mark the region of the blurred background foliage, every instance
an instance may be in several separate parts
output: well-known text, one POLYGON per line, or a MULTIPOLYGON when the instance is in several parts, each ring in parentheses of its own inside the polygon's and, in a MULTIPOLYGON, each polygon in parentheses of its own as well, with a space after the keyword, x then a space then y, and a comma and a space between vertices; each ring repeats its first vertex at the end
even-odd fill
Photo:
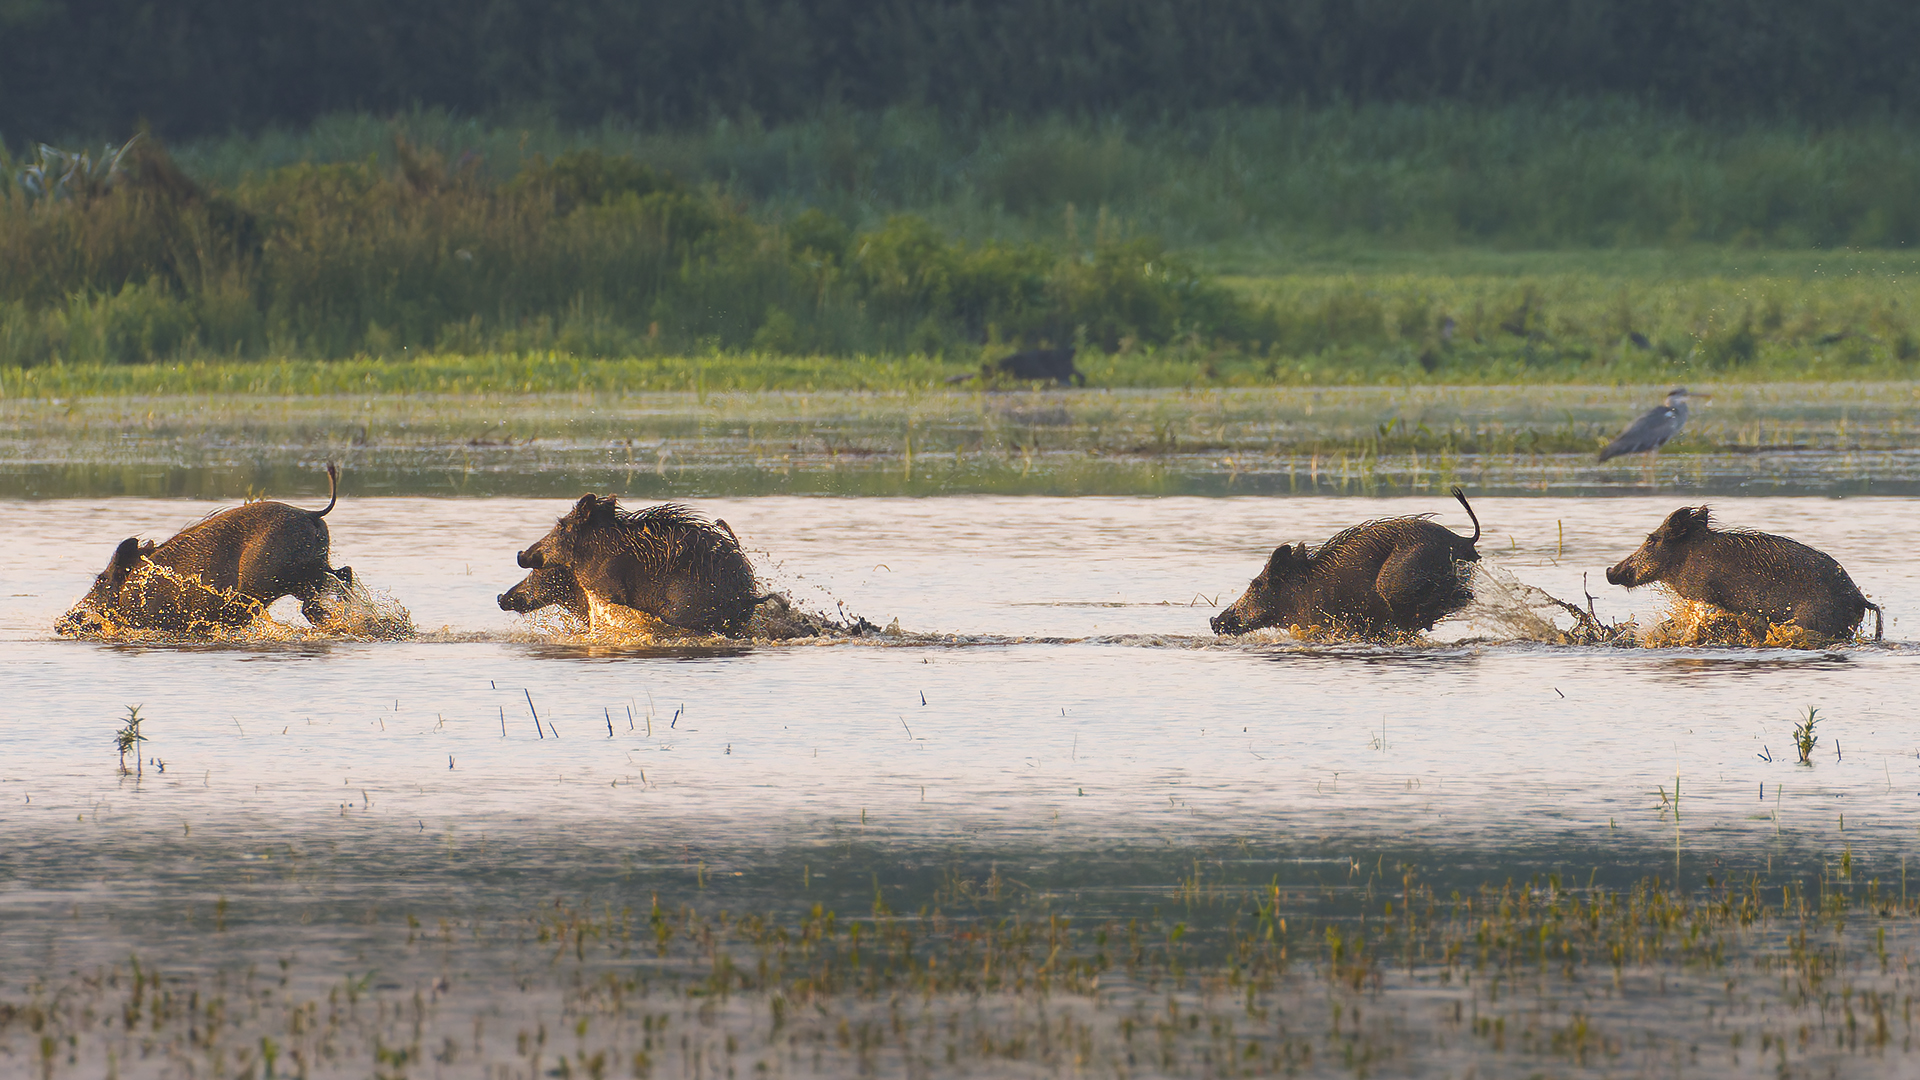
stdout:
POLYGON ((49 140, 131 128, 143 119, 169 140, 306 123, 328 113, 440 106, 470 116, 526 109, 575 127, 617 117, 642 126, 705 124, 717 115, 787 122, 831 106, 867 110, 914 104, 959 118, 1066 116, 1154 118, 1226 106, 1457 101, 1490 105, 1532 98, 1624 96, 1700 118, 1795 117, 1824 123, 1878 113, 1906 113, 1920 103, 1920 10, 1898 0, 1075 0, 379 0, 270 5, 230 0, 2 0, 5 64, 0 64, 0 132, 49 140))
POLYGON ((0 205, 0 362, 136 362, 183 356, 397 356, 418 351, 554 351, 595 356, 751 348, 774 353, 935 352, 985 343, 1163 344, 1183 334, 1249 345, 1271 335, 1264 311, 1147 239, 1096 234, 1077 244, 955 239, 921 218, 897 214, 862 230, 818 209, 801 212, 789 223, 757 221, 736 201, 650 165, 588 149, 529 159, 506 183, 485 178, 471 157, 455 160, 396 138, 393 162, 300 163, 250 173, 230 187, 207 187, 184 172, 152 137, 116 153, 122 167, 93 186, 35 198, 21 186, 0 205))
POLYGON ((123 363, 222 358, 459 355, 932 357, 922 373, 963 372, 1018 347, 1076 344, 1096 381, 1152 383, 1588 377, 1660 379, 1698 366, 1729 374, 1910 374, 1920 328, 1907 299, 1920 227, 1920 148, 1911 101, 1920 16, 1896 4, 1407 2, 786 3, 333 3, 283 10, 202 1, 166 5, 0 0, 0 364, 123 363))

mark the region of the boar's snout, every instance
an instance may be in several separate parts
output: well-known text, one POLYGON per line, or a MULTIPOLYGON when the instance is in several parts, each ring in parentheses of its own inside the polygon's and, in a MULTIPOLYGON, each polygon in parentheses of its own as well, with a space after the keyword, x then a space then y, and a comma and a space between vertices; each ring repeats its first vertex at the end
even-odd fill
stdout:
POLYGON ((502 610, 513 610, 509 605, 509 599, 507 593, 497 594, 496 600, 498 607, 502 610))
POLYGON ((520 567, 528 569, 538 569, 543 566, 544 560, 537 550, 530 549, 517 552, 517 562, 520 567))
POLYGON ((1245 626, 1243 621, 1235 609, 1229 608, 1210 619, 1210 625, 1215 634, 1237 634, 1245 631, 1245 626))
POLYGON ((1604 573, 1609 584, 1633 588, 1637 583, 1630 558, 1608 568, 1604 573))
POLYGON ((70 611, 60 617, 54 625, 54 632, 61 636, 77 636, 88 635, 100 632, 105 626, 104 620, 98 612, 89 607, 81 607, 70 611))

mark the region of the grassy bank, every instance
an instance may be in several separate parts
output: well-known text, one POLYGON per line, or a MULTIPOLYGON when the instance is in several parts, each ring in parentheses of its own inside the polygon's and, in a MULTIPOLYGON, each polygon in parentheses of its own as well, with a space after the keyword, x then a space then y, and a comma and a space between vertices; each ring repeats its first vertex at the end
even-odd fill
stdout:
MULTIPOLYGON (((888 388, 929 385, 1023 346, 1074 343, 1095 386, 1908 378, 1920 346, 1909 296, 1920 224, 1906 197, 1920 176, 1908 131, 1892 122, 1828 130, 1712 127, 1620 103, 1469 109, 1450 106, 1240 110, 1160 125, 1053 121, 967 125, 907 111, 834 115, 773 129, 727 122, 695 134, 479 125, 428 112, 392 121, 345 115, 303 132, 197 143, 170 155, 140 140, 115 172, 98 166, 49 195, 14 184, 0 204, 0 367, 63 369, 8 378, 9 394, 31 387, 148 386, 167 375, 83 373, 119 365, 242 364, 230 372, 188 367, 190 381, 328 392, 362 384, 461 392, 470 387, 695 389, 888 388), (339 372, 301 366, 311 360, 354 361, 339 372)), ((46 170, 21 159, 9 165, 25 183, 46 170)))
MULTIPOLYGON (((1464 259, 1455 273, 1426 258, 1397 259, 1376 268, 1220 278, 1247 309, 1259 312, 1266 339, 1237 344, 1192 334, 1157 343, 1123 339, 1112 352, 1088 347, 1077 360, 1092 387, 1198 387, 1343 385, 1632 384, 1910 379, 1920 370, 1920 321, 1902 256, 1839 258, 1813 255, 1754 257, 1758 272, 1742 271, 1747 257, 1696 251, 1684 260, 1617 253, 1593 271, 1578 254, 1464 259)), ((569 337, 515 345, 476 338, 339 359, 198 357, 118 364, 96 358, 0 368, 0 396, 16 398, 169 393, 326 394, 939 389, 1013 346, 956 341, 944 348, 836 352, 768 347, 669 349, 645 340, 592 349, 569 337)), ((88 324, 67 309, 65 316, 103 336, 112 331, 105 315, 88 324)))

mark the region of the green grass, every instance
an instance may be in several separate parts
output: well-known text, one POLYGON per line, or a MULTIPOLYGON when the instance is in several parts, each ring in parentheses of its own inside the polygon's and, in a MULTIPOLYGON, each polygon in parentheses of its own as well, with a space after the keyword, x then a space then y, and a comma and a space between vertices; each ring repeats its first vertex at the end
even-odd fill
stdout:
POLYGON ((4 378, 5 393, 153 392, 224 386, 276 393, 495 389, 894 389, 927 386, 1026 344, 1076 342, 1096 386, 1184 386, 1911 378, 1920 346, 1910 295, 1920 258, 1903 247, 1920 237, 1908 195, 1920 178, 1909 131, 1890 121, 1827 129, 1709 125, 1623 103, 1575 103, 1472 109, 1456 106, 1232 110, 1165 124, 1050 120, 967 125, 908 110, 837 114, 774 128, 728 122, 692 134, 488 125, 427 111, 392 120, 339 115, 302 132, 220 139, 133 157, 128 181, 111 193, 57 203, 0 198, 0 368, 50 368, 4 378), (352 361, 335 372, 302 366, 313 360, 352 361))
MULTIPOLYGON (((1791 254, 1748 259, 1733 253, 1694 250, 1680 253, 1618 252, 1592 262, 1573 252, 1510 257, 1484 252, 1462 256, 1457 271, 1438 258, 1379 259, 1373 267, 1223 278, 1221 282, 1263 313, 1264 339, 1238 346, 1194 335, 1157 344, 1122 339, 1114 353, 1088 349, 1078 361, 1094 387, 1218 387, 1272 385, 1408 385, 1554 383, 1653 384, 1657 383, 1900 380, 1914 377, 1920 354, 1920 325, 1907 256, 1791 254)), ((480 339, 471 348, 396 348, 382 358, 363 353, 348 359, 202 359, 157 363, 71 362, 0 368, 0 397, 39 397, 175 393, 301 394, 815 390, 906 390, 935 388, 1009 348, 958 342, 943 349, 845 352, 716 347, 623 356, 616 340, 608 358, 566 341, 502 350, 480 339)))

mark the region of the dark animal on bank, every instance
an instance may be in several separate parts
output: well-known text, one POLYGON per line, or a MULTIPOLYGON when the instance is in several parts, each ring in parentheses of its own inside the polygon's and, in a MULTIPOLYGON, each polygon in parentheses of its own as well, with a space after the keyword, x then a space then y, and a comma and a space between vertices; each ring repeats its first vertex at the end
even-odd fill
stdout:
POLYGON ((958 383, 981 377, 991 378, 997 376, 1024 382, 1046 381, 1061 385, 1085 386, 1086 378, 1074 365, 1075 350, 1071 347, 1051 349, 1037 349, 1018 352, 984 365, 979 375, 971 374, 951 377, 948 383, 958 383))
POLYGON ((590 619, 590 604, 585 591, 581 589, 571 570, 555 566, 530 571, 523 579, 497 598, 498 605, 502 610, 524 614, 559 605, 575 618, 584 621, 590 619))
POLYGON ((744 630, 757 600, 753 571, 731 530, 722 522, 709 522, 686 507, 667 503, 638 512, 620 511, 615 497, 589 494, 583 496, 544 538, 518 554, 519 566, 531 569, 564 568, 571 572, 579 588, 605 602, 636 609, 683 629, 737 635, 744 630))
POLYGON ((1280 546, 1240 598, 1210 621, 1215 633, 1234 634, 1269 626, 1326 628, 1368 636, 1396 636, 1430 629, 1439 619, 1471 603, 1474 595, 1461 576, 1458 564, 1477 561, 1480 524, 1460 488, 1451 491, 1475 524, 1472 538, 1463 537, 1422 515, 1367 522, 1343 531, 1310 552, 1305 544, 1280 546))
POLYGON ((325 508, 310 511, 274 501, 256 502, 221 511, 189 526, 161 545, 130 536, 120 544, 86 596, 54 625, 60 634, 96 633, 108 627, 186 632, 207 628, 245 626, 276 600, 291 595, 302 601, 302 615, 318 628, 332 619, 323 597, 337 597, 353 579, 350 567, 329 568, 330 533, 324 519, 337 503, 337 468, 327 465, 331 496, 325 508))
POLYGON ((1741 529, 1712 529, 1708 507, 1683 507, 1671 513, 1634 553, 1606 571, 1607 582, 1630 589, 1662 582, 1678 596, 1722 609, 1740 620, 1742 630, 1758 643, 1766 640, 1770 626, 1792 624, 1810 635, 1831 641, 1850 637, 1869 608, 1876 613, 1875 641, 1883 638, 1883 614, 1879 606, 1867 601, 1845 570, 1826 553, 1782 536, 1741 529))

